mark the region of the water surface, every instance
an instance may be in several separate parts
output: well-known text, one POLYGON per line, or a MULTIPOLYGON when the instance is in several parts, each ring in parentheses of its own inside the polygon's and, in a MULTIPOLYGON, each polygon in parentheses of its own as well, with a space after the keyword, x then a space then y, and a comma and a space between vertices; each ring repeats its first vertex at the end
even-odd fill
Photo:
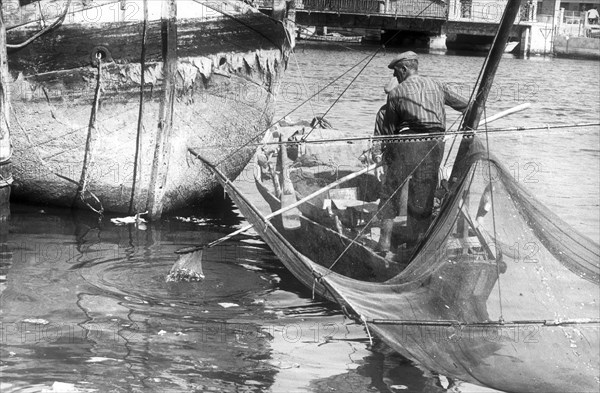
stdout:
MULTIPOLYGON (((246 224, 235 207, 226 201, 215 205, 193 207, 140 230, 132 226, 118 226, 89 214, 49 208, 13 205, 8 242, 9 258, 4 260, 0 274, 1 347, 0 352, 0 388, 2 392, 60 390, 59 381, 82 391, 115 392, 145 391, 286 392, 444 392, 448 382, 392 352, 377 340, 371 345, 363 327, 345 319, 336 306, 316 299, 290 275, 252 231, 203 254, 205 279, 202 283, 165 283, 165 276, 176 259, 174 251, 185 246, 212 241, 246 224)), ((490 134, 490 147, 533 193, 577 230, 599 241, 599 131, 597 126, 490 134)), ((496 128, 599 122, 600 114, 600 70, 598 62, 547 58, 518 59, 508 55, 502 61, 486 111, 490 114, 530 101, 533 108, 490 125, 496 128)), ((277 115, 281 117, 362 59, 364 65, 376 48, 367 46, 298 46, 282 86, 277 115)), ((372 131, 375 112, 385 101, 383 86, 391 75, 386 63, 401 49, 390 49, 376 55, 327 115, 335 127, 363 133, 372 131)), ((484 59, 478 55, 421 55, 421 73, 452 83, 468 95, 484 59)), ((359 66, 294 114, 297 120, 324 113, 355 76, 359 66)), ((247 176, 237 180, 252 201, 260 200, 247 176)), ((448 110, 449 126, 459 117, 448 110)), ((459 391, 483 391, 464 384, 459 391)))

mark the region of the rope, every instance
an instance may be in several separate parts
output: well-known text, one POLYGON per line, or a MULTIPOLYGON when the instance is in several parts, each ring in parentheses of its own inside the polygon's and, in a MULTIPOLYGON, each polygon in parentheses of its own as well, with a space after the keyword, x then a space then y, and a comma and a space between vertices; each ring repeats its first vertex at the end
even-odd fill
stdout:
MULTIPOLYGON (((471 130, 467 132, 463 131, 448 131, 444 133, 412 134, 380 135, 369 135, 357 137, 334 138, 321 140, 310 140, 301 142, 308 144, 325 144, 335 142, 349 142, 366 140, 367 141, 372 140, 376 143, 386 142, 387 143, 406 143, 422 141, 445 137, 447 140, 450 136, 457 135, 461 135, 465 138, 471 138, 477 134, 477 130, 471 130)), ((567 125, 551 126, 547 125, 531 127, 518 127, 491 129, 487 129, 487 134, 518 133, 537 130, 549 132, 555 130, 562 130, 570 128, 580 128, 599 127, 600 123, 577 123, 567 125)), ((284 141, 280 142, 269 142, 246 144, 245 147, 259 147, 271 145, 281 145, 296 144, 301 143, 298 141, 284 141)), ((205 145, 202 147, 218 147, 215 145, 205 145)), ((590 130, 596 133, 597 130, 590 130)))
MULTIPOLYGON (((494 193, 494 189, 492 179, 491 160, 490 156, 489 137, 487 131, 487 124, 485 124, 486 145, 488 166, 488 173, 490 192, 491 200, 492 220, 494 236, 494 245, 496 249, 495 255, 496 257, 496 267, 498 286, 499 303, 500 315, 500 320, 501 324, 504 321, 503 314, 502 293, 501 288, 500 270, 499 261, 499 248, 496 243, 497 243, 497 238, 496 221, 495 214, 494 193)), ((484 105, 483 109, 484 117, 486 116, 486 106, 484 105)))
POLYGON ((369 340, 371 347, 373 344, 373 340, 368 326, 367 319, 364 315, 360 315, 360 318, 361 320, 364 324, 369 340))
MULTIPOLYGON (((296 53, 295 48, 292 52, 295 63, 299 73, 302 84, 304 88, 307 92, 309 91, 308 86, 307 86, 303 76, 302 71, 300 67, 296 53)), ((313 118, 316 116, 312 101, 309 101, 309 105, 312 113, 313 118)), ((285 33, 286 31, 286 38, 291 42, 290 36, 289 38, 288 35, 289 33, 286 28, 285 33)))
MULTIPOLYGON (((224 162, 230 160, 232 156, 246 147, 261 146, 264 144, 260 143, 251 143, 255 140, 264 136, 265 132, 271 128, 301 107, 308 102, 313 98, 321 93, 359 65, 361 63, 366 60, 366 57, 347 70, 327 84, 323 88, 319 90, 302 102, 297 106, 293 109, 288 112, 276 121, 272 122, 263 130, 250 137, 251 138, 247 142, 240 146, 239 146, 229 154, 221 160, 215 164, 217 166, 224 162)), ((206 147, 218 147, 213 145, 205 146, 206 147)), ((294 142, 298 144, 298 141, 294 142)))
MULTIPOLYGON (((324 119, 326 116, 333 108, 342 97, 346 91, 350 88, 357 78, 361 75, 364 70, 370 63, 382 48, 378 48, 371 56, 369 59, 353 78, 339 95, 329 107, 323 115, 322 118, 324 119)), ((311 128, 308 133, 301 138, 301 141, 306 141, 312 132, 316 127, 318 123, 315 123, 311 128)))
MULTIPOLYGON (((370 58, 365 65, 361 68, 357 74, 349 83, 327 110, 322 117, 323 119, 329 113, 338 102, 344 94, 361 74, 368 65, 379 52, 401 32, 399 30, 383 44, 374 51, 370 58)), ((413 17, 416 19, 430 7, 435 3, 431 2, 429 5, 422 10, 416 15, 413 17)), ((316 123, 309 131, 305 136, 303 136, 302 140, 305 141, 315 128, 316 123)))
MULTIPOLYGON (((491 51, 488 51, 487 55, 478 75, 473 89, 469 98, 469 109, 460 115, 460 121, 458 127, 460 131, 464 125, 464 121, 466 113, 471 110, 471 106, 474 101, 475 95, 478 90, 478 86, 481 82, 482 77, 485 69, 490 59, 491 51)), ((444 168, 447 164, 451 152, 454 147, 457 137, 461 133, 455 133, 449 151, 448 155, 444 163, 444 168)), ((494 36, 494 43, 497 37, 498 36, 494 36)), ((455 121, 451 127, 457 122, 455 121)))
MULTIPOLYGON (((147 0, 143 0, 143 17, 142 44, 140 59, 140 92, 139 107, 136 140, 136 148, 134 158, 134 163, 131 195, 129 207, 129 214, 133 214, 134 210, 134 204, 136 200, 136 194, 138 183, 138 177, 141 177, 140 157, 141 145, 141 138, 143 130, 144 97, 145 79, 146 42, 147 38, 148 10, 147 0)), ((139 206, 135 206, 136 211, 139 206)))
MULTIPOLYGON (((385 48, 385 45, 394 39, 394 38, 402 32, 398 31, 383 44, 371 55, 365 57, 324 87, 297 106, 277 121, 272 123, 266 128, 254 136, 246 143, 237 148, 217 163, 216 164, 217 166, 224 162, 229 160, 232 156, 246 147, 250 146, 254 140, 263 136, 265 132, 289 115, 293 113, 307 102, 319 94, 345 75, 364 61, 370 57, 367 64, 371 62, 375 55, 385 48)), ((339 100, 344 93, 363 71, 366 66, 366 64, 353 79, 331 106, 327 110, 323 118, 333 107, 339 100)), ((414 18, 417 18, 430 7, 435 3, 432 2, 417 14, 414 18)), ((316 126, 316 123, 309 131, 309 132, 304 139, 310 135, 316 126)), ((235 19, 232 15, 228 15, 221 10, 216 10, 227 16, 235 19)), ((210 8, 210 6, 197 0, 193 0, 203 4, 210 8)), ((277 21, 276 19, 269 17, 270 18, 277 21)))
POLYGON ((6 178, 4 178, 1 174, 0 176, 0 188, 2 188, 10 186, 13 182, 13 180, 14 180, 12 175, 10 175, 6 178))
POLYGON ((101 87, 102 55, 98 52, 96 55, 98 73, 94 99, 91 112, 86 143, 85 153, 79 185, 76 196, 78 198, 93 211, 101 215, 103 214, 104 210, 101 202, 97 196, 87 189, 89 181, 89 169, 93 163, 92 151, 93 147, 93 140, 96 133, 96 117, 99 105, 101 87), (97 210, 86 201, 85 196, 86 191, 100 206, 97 210))
MULTIPOLYGON (((228 2, 217 2, 218 6, 212 5, 216 2, 193 0, 195 2, 204 6, 225 16, 239 23, 245 27, 249 30, 253 31, 264 38, 278 48, 278 43, 274 42, 271 38, 247 23, 237 18, 236 16, 224 11, 223 8, 226 5, 233 6, 233 4, 228 2)), ((278 23, 282 23, 282 21, 258 12, 266 18, 270 19, 278 23)))
MULTIPOLYGON (((61 15, 51 24, 45 27, 23 42, 18 44, 6 44, 6 47, 10 49, 17 49, 25 47, 39 37, 53 29, 59 25, 63 22, 67 14, 72 0, 67 0, 66 5, 61 15)), ((45 21, 40 10, 40 14, 45 24, 45 21)))

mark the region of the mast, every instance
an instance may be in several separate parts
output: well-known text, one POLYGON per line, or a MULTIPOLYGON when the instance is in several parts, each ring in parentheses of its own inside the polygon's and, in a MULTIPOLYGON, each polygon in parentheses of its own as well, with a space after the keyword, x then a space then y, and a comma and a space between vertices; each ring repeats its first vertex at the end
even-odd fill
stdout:
MULTIPOLYGON (((509 37, 511 28, 515 20, 520 8, 521 0, 508 0, 506 7, 501 20, 500 25, 493 42, 484 70, 480 84, 472 105, 465 115, 463 126, 461 130, 468 131, 477 129, 490 91, 492 86, 495 75, 509 37)), ((470 148, 473 139, 469 137, 462 139, 456 158, 450 179, 454 182, 462 178, 465 168, 464 161, 470 148)))

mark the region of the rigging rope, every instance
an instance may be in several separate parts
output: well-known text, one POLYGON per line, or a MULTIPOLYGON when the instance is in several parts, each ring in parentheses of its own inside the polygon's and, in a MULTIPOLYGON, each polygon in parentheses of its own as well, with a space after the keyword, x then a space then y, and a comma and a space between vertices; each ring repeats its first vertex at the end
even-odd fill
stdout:
MULTIPOLYGON (((494 236, 494 245, 496 250, 495 255, 498 287, 499 303, 500 319, 501 324, 504 321, 503 312, 502 296, 501 285, 501 277, 499 262, 500 256, 501 254, 497 251, 501 249, 497 246, 497 239, 496 218, 495 214, 494 193, 494 188, 492 180, 492 174, 490 153, 489 142, 489 136, 487 130, 487 124, 488 123, 484 124, 485 129, 488 170, 488 179, 489 183, 491 200, 492 220, 494 236)), ((487 116, 486 111, 486 107, 484 104, 483 109, 484 117, 487 116)))
MULTIPOLYGON (((345 88, 334 101, 322 116, 323 120, 326 116, 342 97, 347 90, 351 87, 354 82, 362 73, 366 67, 367 67, 377 54, 381 48, 378 48, 369 59, 365 64, 348 84, 345 88)), ((302 136, 301 142, 306 141, 306 140, 317 126, 317 121, 311 128, 307 134, 302 136)))
MULTIPOLYGON (((334 79, 305 100, 295 107, 295 108, 288 112, 278 120, 270 123, 266 128, 253 136, 245 143, 239 146, 235 149, 229 154, 215 164, 217 166, 226 161, 230 160, 232 156, 246 147, 261 146, 264 144, 251 143, 255 140, 264 136, 265 132, 274 126, 308 102, 313 98, 317 96, 344 76, 355 68, 361 63, 367 59, 366 57, 334 79)), ((294 142, 298 144, 298 141, 294 142)), ((203 147, 209 147, 208 145, 203 147)))
MULTIPOLYGON (((336 78, 331 82, 290 111, 276 122, 273 122, 265 129, 251 137, 249 141, 243 144, 226 156, 216 164, 217 166, 224 162, 229 160, 236 153, 249 146, 254 140, 263 136, 269 129, 289 115, 293 113, 307 102, 319 94, 357 66, 370 57, 367 63, 367 66, 377 54, 383 49, 384 49, 386 44, 390 42, 402 32, 398 31, 376 50, 372 55, 367 56, 336 78)), ((352 80, 349 84, 328 109, 323 117, 328 113, 339 100, 344 93, 358 77, 366 67, 366 64, 352 80)), ((416 15, 414 16, 415 20, 423 13, 429 9, 434 4, 433 2, 428 5, 416 15)), ((317 124, 315 124, 309 131, 307 135, 303 139, 305 142, 305 138, 313 131, 317 124)), ((235 19, 235 17, 226 13, 221 10, 217 10, 225 15, 235 19)), ((271 17, 265 16, 276 21, 281 22, 271 17)), ((198 0, 193 1, 204 4, 198 0)), ((286 38, 291 43, 287 35, 286 38)), ((212 8, 211 7, 205 4, 207 7, 212 8)))
MULTIPOLYGON (((455 136, 471 137, 477 134, 477 130, 471 130, 467 132, 463 131, 452 131, 444 133, 410 134, 382 135, 369 135, 354 137, 333 138, 329 139, 303 141, 302 143, 311 144, 325 144, 333 142, 342 142, 351 143, 356 141, 371 140, 377 143, 385 142, 390 143, 407 143, 446 137, 455 136)), ((563 130, 569 128, 580 128, 599 127, 600 123, 577 123, 572 124, 553 126, 547 125, 531 127, 518 127, 491 129, 487 129, 488 134, 517 133, 521 133, 525 131, 542 131, 563 130)), ((273 145, 294 145, 299 143, 299 141, 282 141, 280 142, 267 142, 247 144, 246 147, 259 147, 273 145)), ((202 147, 216 147, 216 145, 205 145, 202 147)), ((593 133, 598 131, 594 128, 593 133)))
POLYGON ((85 153, 79 185, 76 195, 84 204, 97 214, 102 215, 104 211, 103 205, 97 196, 92 192, 87 189, 89 182, 90 172, 90 168, 93 164, 93 155, 92 157, 93 143, 97 132, 96 123, 101 90, 102 56, 101 52, 97 52, 96 55, 98 74, 93 104, 89 123, 88 132, 85 149, 85 153), (85 193, 87 192, 98 203, 99 207, 98 209, 94 208, 85 198, 85 193))
MULTIPOLYGON (((302 71, 299 64, 297 55, 296 54, 295 47, 292 51, 292 54, 298 70, 302 84, 304 88, 307 92, 309 91, 308 86, 307 86, 303 76, 302 71)), ((309 105, 312 113, 313 118, 316 116, 312 101, 309 101, 309 105)), ((285 29, 286 37, 291 44, 292 41, 290 37, 289 38, 289 33, 287 29, 285 29)))
MULTIPOLYGON (((370 63, 380 51, 400 33, 400 30, 399 30, 383 44, 374 51, 370 58, 365 65, 361 68, 357 74, 349 83, 346 87, 339 95, 330 106, 327 110, 322 117, 324 118, 338 102, 344 94, 361 74, 370 63)), ((414 18, 417 18, 434 4, 432 1, 431 3, 417 14, 414 18)), ((309 130, 309 133, 302 137, 302 140, 305 141, 315 128, 316 124, 309 130)))
MULTIPOLYGON (((10 49, 17 49, 25 47, 39 37, 53 29, 57 26, 61 24, 65 19, 71 4, 71 0, 67 0, 66 5, 61 15, 51 24, 45 27, 23 42, 18 44, 6 44, 6 47, 10 49)), ((40 10, 40 14, 44 23, 45 21, 40 10)))

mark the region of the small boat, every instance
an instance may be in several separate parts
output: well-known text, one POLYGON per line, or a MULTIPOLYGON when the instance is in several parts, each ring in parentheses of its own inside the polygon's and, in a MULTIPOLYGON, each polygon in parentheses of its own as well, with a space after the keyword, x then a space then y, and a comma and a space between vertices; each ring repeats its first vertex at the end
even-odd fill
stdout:
POLYGON ((196 203, 219 187, 210 174, 190 159, 188 147, 199 147, 214 160, 226 162, 225 172, 233 178, 240 173, 251 158, 255 149, 245 145, 261 139, 272 120, 277 89, 293 45, 292 24, 265 15, 243 1, 223 0, 208 2, 197 0, 128 1, 114 0, 19 1, 3 2, 6 23, 12 90, 13 199, 37 204, 89 206, 98 211, 129 213, 149 211, 153 219, 166 212, 196 203))
POLYGON ((317 34, 315 29, 300 27, 297 36, 298 40, 330 42, 358 43, 362 43, 363 36, 359 35, 346 35, 335 32, 325 34, 321 35, 317 34))
MULTIPOLYGON (((487 152, 476 136, 468 154, 464 173, 455 191, 446 198, 425 240, 416 248, 404 254, 402 249, 383 258, 372 250, 376 238, 365 224, 372 217, 369 202, 373 174, 366 173, 344 188, 298 206, 300 227, 287 230, 280 216, 268 220, 214 165, 207 163, 242 213, 290 272, 315 293, 339 304, 344 312, 401 354, 435 372, 454 378, 504 391, 525 392, 570 391, 595 391, 600 367, 600 311, 597 306, 600 281, 600 247, 553 214, 520 185, 500 162, 487 152), (359 195, 334 209, 329 208, 340 195, 359 195), (486 174, 490 170, 499 176, 492 187, 486 174), (488 205, 489 193, 493 192, 494 207, 493 218, 488 205)), ((289 167, 299 199, 340 175, 318 160, 321 170, 297 164, 316 160, 301 158, 289 167)), ((274 186, 270 188, 262 170, 255 173, 258 190, 274 211, 282 207, 274 186)))
MULTIPOLYGON (((597 390, 600 371, 600 311, 598 307, 600 284, 600 246, 555 215, 513 178, 509 170, 487 150, 474 132, 480 123, 477 112, 484 104, 520 4, 519 0, 510 0, 472 105, 465 115, 463 130, 449 185, 440 195, 439 209, 424 236, 412 247, 401 246, 382 257, 373 251, 378 238, 377 217, 372 207, 376 202, 372 166, 357 171, 362 165, 359 158, 366 146, 350 145, 346 154, 341 154, 330 146, 310 151, 321 142, 294 139, 281 146, 277 165, 270 164, 269 156, 274 156, 270 143, 258 152, 256 180, 258 189, 272 209, 288 216, 263 215, 236 187, 217 166, 197 154, 213 172, 244 216, 290 272, 313 292, 338 304, 344 312, 399 353, 432 371, 453 378, 503 391, 518 392, 580 392, 597 390), (345 176, 335 162, 343 158, 343 169, 353 173, 345 176), (297 202, 291 202, 289 182, 293 185, 297 202)), ((422 143, 449 135, 393 135, 399 143, 422 143)), ((348 138, 333 137, 337 143, 348 146, 348 138)), ((401 229, 397 238, 402 242, 403 234, 401 229)))
POLYGON ((504 52, 507 53, 512 53, 515 49, 519 43, 518 41, 509 41, 511 42, 507 42, 504 52))

